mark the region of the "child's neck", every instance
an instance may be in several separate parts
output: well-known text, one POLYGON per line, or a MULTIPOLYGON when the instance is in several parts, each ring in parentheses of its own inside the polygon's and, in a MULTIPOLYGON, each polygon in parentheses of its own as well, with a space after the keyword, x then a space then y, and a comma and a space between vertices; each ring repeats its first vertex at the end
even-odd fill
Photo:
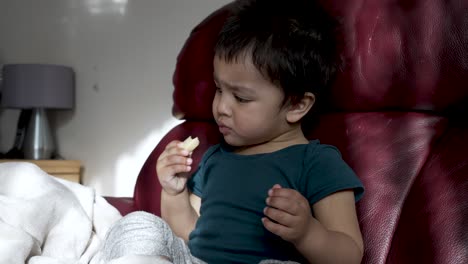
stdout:
POLYGON ((250 155, 268 153, 274 152, 293 145, 304 144, 308 144, 309 140, 305 137, 302 130, 300 126, 293 129, 288 130, 281 134, 268 141, 258 144, 239 147, 236 147, 234 152, 241 155, 250 155))

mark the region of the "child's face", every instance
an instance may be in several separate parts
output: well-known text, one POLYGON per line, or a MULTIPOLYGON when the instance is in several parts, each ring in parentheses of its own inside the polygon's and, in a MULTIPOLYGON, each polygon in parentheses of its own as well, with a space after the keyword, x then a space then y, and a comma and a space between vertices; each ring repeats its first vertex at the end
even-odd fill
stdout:
POLYGON ((240 59, 229 63, 215 56, 214 63, 214 78, 217 88, 218 88, 212 105, 213 114, 221 132, 226 142, 233 146, 242 146, 260 144, 273 140, 287 130, 286 111, 286 107, 282 107, 282 104, 284 96, 282 90, 274 85, 269 81, 265 79, 252 63, 250 57, 245 60, 240 59))

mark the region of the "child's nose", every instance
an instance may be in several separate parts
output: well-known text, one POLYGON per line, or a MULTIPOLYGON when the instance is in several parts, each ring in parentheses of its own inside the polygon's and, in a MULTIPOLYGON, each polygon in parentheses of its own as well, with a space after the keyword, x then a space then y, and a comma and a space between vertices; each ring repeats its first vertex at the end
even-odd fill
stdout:
POLYGON ((230 110, 229 103, 226 97, 226 96, 219 95, 217 99, 216 110, 219 115, 225 115, 229 116, 231 112, 230 110))

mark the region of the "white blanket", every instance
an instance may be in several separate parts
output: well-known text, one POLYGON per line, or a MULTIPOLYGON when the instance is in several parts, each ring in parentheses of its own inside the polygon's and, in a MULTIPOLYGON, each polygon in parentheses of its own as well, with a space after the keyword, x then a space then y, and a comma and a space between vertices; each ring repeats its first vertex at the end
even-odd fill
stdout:
POLYGON ((103 198, 95 194, 94 189, 75 183, 53 177, 47 174, 34 164, 23 162, 0 163, 0 264, 44 264, 78 264, 93 263, 92 259, 99 247, 109 227, 121 217, 120 213, 103 198))

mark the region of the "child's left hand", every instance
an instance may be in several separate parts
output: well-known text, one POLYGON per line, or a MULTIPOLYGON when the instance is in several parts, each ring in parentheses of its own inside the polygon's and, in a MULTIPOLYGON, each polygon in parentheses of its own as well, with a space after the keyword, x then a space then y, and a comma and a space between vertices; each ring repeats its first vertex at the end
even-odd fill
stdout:
POLYGON ((281 187, 280 185, 276 184, 269 190, 266 202, 267 206, 264 210, 265 217, 262 218, 263 224, 267 230, 294 244, 300 243, 301 240, 307 236, 313 220, 309 203, 305 197, 295 190, 281 187))

